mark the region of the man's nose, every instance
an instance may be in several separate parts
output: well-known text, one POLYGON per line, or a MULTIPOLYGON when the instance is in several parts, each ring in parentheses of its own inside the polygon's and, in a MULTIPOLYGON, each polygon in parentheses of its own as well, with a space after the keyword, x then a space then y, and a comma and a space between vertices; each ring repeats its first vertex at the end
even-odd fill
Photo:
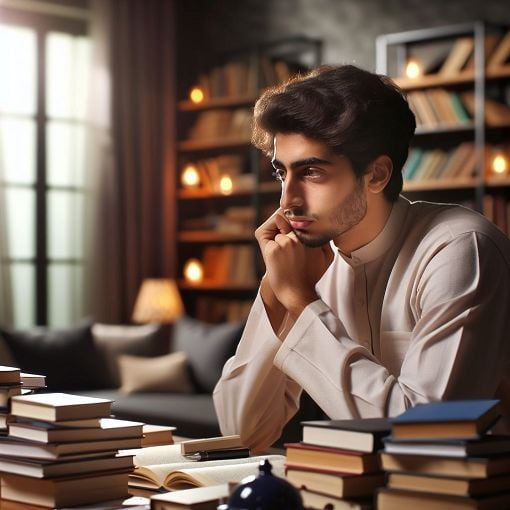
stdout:
POLYGON ((300 188, 298 180, 294 178, 287 174, 286 180, 282 184, 282 188, 280 200, 280 206, 283 210, 297 207, 301 207, 303 204, 302 190, 300 188))

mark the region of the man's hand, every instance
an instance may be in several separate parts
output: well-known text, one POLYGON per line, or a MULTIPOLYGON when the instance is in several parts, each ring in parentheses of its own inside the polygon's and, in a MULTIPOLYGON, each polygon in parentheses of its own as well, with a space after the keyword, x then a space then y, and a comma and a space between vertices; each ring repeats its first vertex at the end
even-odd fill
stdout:
POLYGON ((260 246, 266 267, 266 274, 264 278, 269 285, 275 297, 295 320, 306 306, 318 298, 315 289, 315 285, 332 261, 333 255, 329 244, 316 248, 309 248, 302 244, 293 232, 281 209, 279 209, 262 225, 257 230, 255 234, 260 246))

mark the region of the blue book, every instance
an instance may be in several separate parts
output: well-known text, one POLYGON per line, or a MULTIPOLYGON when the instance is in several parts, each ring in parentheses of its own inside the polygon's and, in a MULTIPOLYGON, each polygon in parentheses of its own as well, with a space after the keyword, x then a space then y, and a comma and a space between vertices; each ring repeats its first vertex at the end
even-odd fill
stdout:
POLYGON ((469 400, 447 401, 419 404, 398 416, 391 419, 392 427, 392 438, 397 439, 448 439, 452 438, 465 439, 476 439, 488 430, 501 416, 499 400, 469 400))

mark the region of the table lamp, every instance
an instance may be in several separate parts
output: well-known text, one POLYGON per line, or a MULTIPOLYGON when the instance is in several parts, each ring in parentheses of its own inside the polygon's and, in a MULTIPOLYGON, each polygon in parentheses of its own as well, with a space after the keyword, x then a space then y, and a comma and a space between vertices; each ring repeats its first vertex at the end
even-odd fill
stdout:
POLYGON ((135 304, 132 318, 135 323, 172 323, 183 314, 184 310, 183 304, 175 281, 170 279, 145 279, 142 283, 135 304))

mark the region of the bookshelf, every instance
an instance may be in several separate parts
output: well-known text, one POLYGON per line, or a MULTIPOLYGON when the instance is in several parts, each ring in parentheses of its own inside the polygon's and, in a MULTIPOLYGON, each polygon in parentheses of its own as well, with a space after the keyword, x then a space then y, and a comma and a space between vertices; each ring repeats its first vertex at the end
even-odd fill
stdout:
POLYGON ((391 76, 406 93, 411 107, 417 117, 417 128, 404 171, 404 195, 413 200, 418 199, 459 203, 466 205, 484 214, 508 234, 510 233, 510 30, 508 26, 479 21, 470 23, 380 35, 376 42, 376 54, 377 72, 391 76))
POLYGON ((182 95, 190 95, 178 102, 177 182, 178 228, 176 243, 180 287, 187 314, 208 322, 237 321, 246 317, 255 295, 263 269, 254 237, 254 230, 278 205, 280 185, 272 180, 270 162, 250 145, 252 108, 261 91, 268 87, 285 81, 296 73, 317 66, 321 60, 322 45, 321 40, 297 37, 256 46, 225 55, 219 55, 211 67, 197 71, 195 83, 190 83, 182 95), (202 276, 194 281, 184 274, 191 263, 198 263, 202 270, 202 276), (198 89, 199 101, 193 101, 189 92, 198 89), (186 171, 188 177, 185 184, 182 177, 186 171))

